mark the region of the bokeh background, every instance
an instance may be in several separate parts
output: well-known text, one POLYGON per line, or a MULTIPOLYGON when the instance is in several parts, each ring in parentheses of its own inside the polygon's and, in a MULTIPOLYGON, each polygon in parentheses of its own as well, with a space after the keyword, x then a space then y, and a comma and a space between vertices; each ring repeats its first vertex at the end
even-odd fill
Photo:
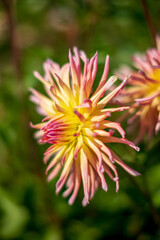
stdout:
MULTIPOLYGON (((99 189, 94 198, 88 206, 84 208, 80 205, 83 196, 82 188, 73 206, 69 206, 66 199, 55 195, 55 187, 56 179, 50 183, 46 183, 45 168, 43 161, 43 153, 48 146, 38 145, 33 136, 34 132, 29 126, 30 120, 34 123, 40 122, 41 118, 36 112, 34 104, 29 101, 29 87, 35 88, 43 92, 43 88, 40 82, 32 76, 35 69, 43 74, 43 63, 48 57, 62 64, 68 61, 68 49, 76 45, 85 51, 90 58, 98 50, 98 67, 97 82, 102 73, 106 54, 110 54, 110 75, 123 64, 131 65, 131 56, 136 52, 143 52, 154 44, 146 22, 143 8, 140 0, 16 0, 0 0, 0 7, 0 239, 29 240, 71 240, 124 239, 153 240, 160 239, 160 136, 156 135, 148 148, 144 142, 140 144, 141 150, 138 154, 127 146, 112 145, 114 149, 128 165, 139 171, 142 175, 136 178, 131 177, 119 167, 120 181, 120 188, 119 193, 115 193, 115 184, 108 180, 109 189, 107 193, 99 189)), ((154 0, 146 0, 154 28, 160 32, 160 1, 154 0)), ((128 134, 127 139, 133 139, 128 134)))

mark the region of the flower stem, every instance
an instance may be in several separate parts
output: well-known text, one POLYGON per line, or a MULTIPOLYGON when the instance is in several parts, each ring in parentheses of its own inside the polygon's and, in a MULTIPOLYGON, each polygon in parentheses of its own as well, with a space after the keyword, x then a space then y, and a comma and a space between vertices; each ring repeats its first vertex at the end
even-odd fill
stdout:
POLYGON ((141 0, 141 3, 145 17, 148 27, 150 33, 155 46, 156 46, 156 30, 152 21, 151 18, 148 7, 146 1, 147 0, 141 0))
POLYGON ((13 66, 14 68, 17 79, 20 80, 22 76, 21 65, 21 57, 19 44, 18 37, 16 31, 15 25, 15 21, 13 9, 14 1, 12 0, 2 0, 3 5, 5 10, 7 26, 8 26, 8 32, 10 44, 12 55, 13 66))

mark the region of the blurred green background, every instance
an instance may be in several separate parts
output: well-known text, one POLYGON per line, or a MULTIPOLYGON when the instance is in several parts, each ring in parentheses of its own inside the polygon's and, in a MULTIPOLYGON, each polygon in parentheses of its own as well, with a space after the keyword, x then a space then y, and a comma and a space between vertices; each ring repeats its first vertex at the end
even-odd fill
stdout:
MULTIPOLYGON (((31 240, 69 240, 126 239, 149 240, 160 239, 160 149, 160 136, 155 136, 148 149, 144 143, 140 144, 141 150, 138 154, 127 146, 113 145, 114 149, 128 165, 142 173, 140 177, 132 178, 119 167, 120 181, 120 188, 119 193, 115 193, 115 184, 107 179, 109 189, 107 193, 99 189, 90 204, 84 208, 80 205, 83 195, 82 188, 73 206, 69 206, 66 199, 55 195, 55 187, 56 179, 50 183, 46 183, 45 168, 43 161, 43 153, 48 146, 38 145, 33 136, 34 132, 29 126, 29 122, 37 123, 41 121, 41 117, 36 112, 34 104, 29 101, 29 90, 30 86, 43 92, 42 84, 32 76, 35 69, 43 74, 43 63, 48 57, 62 64, 68 61, 68 49, 77 46, 85 51, 90 58, 98 50, 98 66, 97 83, 102 73, 106 54, 110 54, 110 76, 122 64, 131 65, 131 56, 136 52, 144 52, 148 47, 152 47, 153 43, 146 22, 140 0, 19 0, 15 1, 9 0, 0 0, 0 155, 0 239, 31 240)), ((147 3, 154 26, 160 33, 160 1, 154 0, 148 0, 147 3)), ((126 138, 132 139, 131 135, 126 138)))

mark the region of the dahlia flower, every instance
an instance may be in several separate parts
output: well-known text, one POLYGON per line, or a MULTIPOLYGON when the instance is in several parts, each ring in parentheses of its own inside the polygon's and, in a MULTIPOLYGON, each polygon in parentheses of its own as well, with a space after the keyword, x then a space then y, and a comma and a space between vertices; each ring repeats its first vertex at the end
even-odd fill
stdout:
POLYGON ((157 41, 157 49, 149 49, 144 56, 136 55, 133 58, 133 65, 140 71, 134 71, 127 67, 122 68, 118 75, 122 80, 131 72, 128 83, 128 88, 124 89, 119 96, 119 100, 124 104, 130 105, 129 114, 132 114, 132 117, 127 121, 130 125, 130 130, 134 131, 139 127, 139 132, 138 136, 135 141, 136 144, 141 141, 145 134, 147 137, 148 144, 155 132, 156 134, 160 129, 160 39, 158 36, 157 41))
POLYGON ((48 181, 52 180, 62 169, 62 171, 56 185, 57 195, 66 183, 66 189, 63 194, 64 198, 70 195, 69 204, 74 202, 80 187, 82 180, 84 193, 82 204, 86 205, 93 196, 99 186, 106 191, 108 187, 104 175, 105 172, 116 184, 116 191, 118 191, 119 185, 119 181, 118 174, 115 163, 119 164, 123 168, 132 175, 138 175, 140 174, 126 165, 106 144, 113 142, 127 144, 138 151, 139 149, 131 142, 125 139, 125 132, 118 123, 107 120, 113 112, 122 111, 129 107, 109 108, 104 108, 110 100, 114 98, 125 85, 127 80, 124 80, 118 87, 103 98, 102 98, 106 92, 114 83, 118 78, 112 75, 106 83, 109 67, 109 57, 107 56, 103 74, 99 84, 95 92, 91 93, 97 70, 97 53, 89 60, 83 51, 79 52, 77 48, 74 48, 74 57, 69 50, 69 63, 60 68, 58 64, 48 59, 44 64, 45 77, 43 77, 37 72, 34 73, 35 77, 39 79, 44 85, 48 98, 31 88, 32 95, 31 100, 37 104, 39 113, 45 116, 41 123, 35 125, 31 124, 32 127, 39 129, 36 135, 41 143, 48 143, 51 145, 44 154, 44 162, 49 163, 46 172, 48 174, 48 181), (113 136, 113 129, 120 133, 121 138, 113 136), (84 66, 83 73, 81 70, 81 59, 84 66))

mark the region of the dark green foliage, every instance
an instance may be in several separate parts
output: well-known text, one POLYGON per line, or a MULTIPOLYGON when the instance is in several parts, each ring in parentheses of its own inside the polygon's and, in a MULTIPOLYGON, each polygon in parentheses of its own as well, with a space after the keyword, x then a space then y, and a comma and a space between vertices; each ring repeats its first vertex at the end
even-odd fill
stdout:
MULTIPOLYGON (((160 212, 160 140, 159 135, 155 136, 148 149, 144 143, 140 144, 141 150, 138 154, 127 146, 115 144, 114 149, 128 165, 129 165, 143 174, 135 179, 118 167, 120 178, 120 188, 119 193, 115 193, 115 184, 106 177, 109 188, 108 193, 98 190, 94 198, 86 208, 81 207, 81 201, 83 194, 81 190, 76 201, 73 206, 69 206, 66 199, 55 195, 55 179, 49 185, 46 181, 45 168, 43 161, 43 153, 48 146, 38 145, 33 136, 34 131, 29 126, 29 122, 37 123, 41 121, 41 117, 36 113, 35 106, 29 100, 29 87, 44 91, 40 82, 32 76, 35 69, 43 74, 42 64, 49 57, 62 64, 68 61, 68 49, 76 45, 81 49, 85 50, 89 58, 98 50, 98 64, 97 82, 102 73, 106 54, 110 54, 110 70, 109 75, 113 75, 115 69, 122 64, 131 65, 130 57, 136 52, 143 52, 153 45, 145 20, 142 8, 139 0, 70 0, 58 0, 54 1, 48 0, 16 0, 11 8, 12 17, 15 23, 15 41, 19 41, 17 50, 11 49, 10 36, 8 31, 7 10, 2 2, 8 2, 4 0, 0 2, 0 155, 0 239, 25 240, 78 240, 85 239, 90 240, 117 239, 157 240, 160 232, 160 224, 158 216, 160 212), (17 64, 15 58, 20 52, 20 57, 17 64)), ((155 0, 147 0, 154 26, 160 31, 160 2, 155 0)), ((127 139, 133 139, 128 134, 127 139)), ((8 1, 10 5, 12 1, 8 1)))

